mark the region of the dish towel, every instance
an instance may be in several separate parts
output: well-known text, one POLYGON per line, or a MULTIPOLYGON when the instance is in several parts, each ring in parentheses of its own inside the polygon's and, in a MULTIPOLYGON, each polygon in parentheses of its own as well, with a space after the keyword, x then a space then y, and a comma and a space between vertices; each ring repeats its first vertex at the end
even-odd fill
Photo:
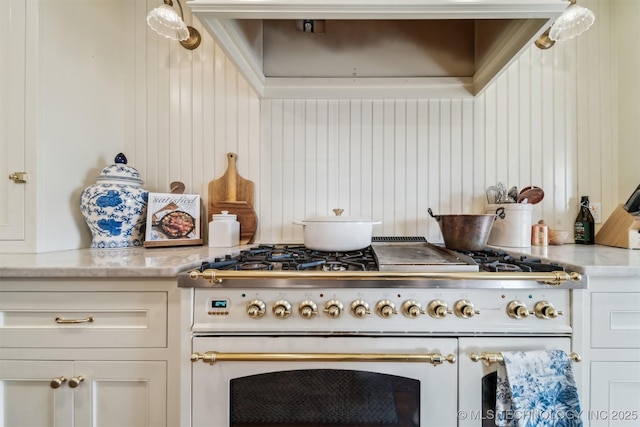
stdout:
POLYGON ((502 352, 504 363, 497 366, 497 388, 495 421, 497 426, 506 427, 582 427, 579 399, 572 368, 572 362, 564 351, 560 350, 527 351, 502 352))

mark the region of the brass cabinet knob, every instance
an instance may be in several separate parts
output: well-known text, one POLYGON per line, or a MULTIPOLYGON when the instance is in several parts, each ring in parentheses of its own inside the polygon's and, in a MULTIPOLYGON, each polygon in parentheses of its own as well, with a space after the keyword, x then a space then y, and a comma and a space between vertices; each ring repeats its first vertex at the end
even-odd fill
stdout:
POLYGON ((447 304, 440 300, 432 300, 428 305, 427 310, 430 316, 436 318, 444 318, 448 314, 452 314, 452 310, 448 309, 447 304))
POLYGON ((284 318, 288 317, 291 313, 291 305, 288 301, 284 300, 280 300, 276 302, 275 302, 272 308, 272 311, 274 315, 278 318, 284 318))
POLYGON ((53 378, 50 383, 50 387, 54 389, 56 389, 62 386, 63 383, 67 381, 67 380, 64 376, 60 376, 60 377, 53 378))
POLYGON ((369 306, 368 303, 362 300, 356 300, 351 303, 351 311, 355 317, 359 318, 363 318, 370 314, 369 306))
POLYGON ((71 388, 75 388, 79 386, 81 382, 83 382, 85 378, 81 375, 73 377, 69 380, 69 387, 71 388))
POLYGON ((329 300, 325 305, 324 311, 329 317, 333 318, 337 318, 341 316, 344 308, 343 304, 340 301, 336 300, 329 300))
POLYGON ((414 300, 408 300, 403 303, 402 308, 402 312, 406 317, 415 318, 422 314, 426 313, 422 308, 421 304, 414 300))
POLYGON ((263 316, 266 312, 266 306, 264 302, 259 300, 253 300, 248 303, 247 308, 247 314, 252 318, 259 318, 263 316))
POLYGON ((384 318, 388 318, 396 314, 397 314, 397 312, 395 308, 395 306, 391 301, 387 300, 380 300, 376 305, 376 310, 379 315, 384 318))
POLYGON ((557 311, 550 302, 546 301, 539 301, 534 307, 534 312, 537 317, 543 319, 551 319, 555 318, 560 315, 564 315, 562 311, 557 311))
POLYGON ((507 312, 510 317, 516 319, 522 319, 528 317, 529 314, 534 314, 529 312, 525 304, 520 301, 514 300, 509 303, 507 307, 507 312))
POLYGON ((474 310, 473 303, 465 299, 455 302, 454 309, 455 313, 458 317, 465 318, 470 318, 477 314, 481 313, 477 310, 474 310))
POLYGON ((316 315, 317 315, 317 305, 313 301, 308 300, 301 302, 299 305, 299 311, 300 315, 304 318, 311 318, 316 315))

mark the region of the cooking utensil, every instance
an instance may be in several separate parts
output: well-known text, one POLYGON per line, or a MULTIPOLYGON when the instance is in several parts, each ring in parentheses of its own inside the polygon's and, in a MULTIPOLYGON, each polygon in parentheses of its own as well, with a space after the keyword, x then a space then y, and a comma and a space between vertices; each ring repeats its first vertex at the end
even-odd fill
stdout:
POLYGON ((517 201, 519 203, 523 203, 536 204, 540 202, 544 197, 544 191, 539 187, 531 186, 523 188, 518 196, 517 201))
POLYGON ((505 203, 507 195, 507 189, 505 184, 501 182, 496 183, 496 187, 498 194, 497 204, 503 203, 505 203))
POLYGON ((350 251, 362 249, 371 244, 372 230, 373 225, 381 224, 381 221, 345 216, 341 216, 343 209, 334 209, 335 216, 320 216, 314 217, 300 221, 293 221, 294 224, 304 226, 304 243, 305 247, 315 250, 328 252, 335 251, 350 251))
POLYGON ((504 207, 499 207, 494 214, 464 214, 442 215, 434 215, 430 207, 427 212, 438 222, 444 241, 446 247, 455 250, 481 250, 485 248, 492 227, 496 218, 505 218, 504 207))
POLYGON ((507 194, 509 203, 515 203, 517 200, 519 194, 518 189, 516 186, 514 186, 510 188, 507 194))
POLYGON ((252 181, 245 179, 238 174, 236 164, 237 154, 233 153, 227 153, 228 167, 223 176, 210 182, 209 187, 209 215, 215 214, 219 214, 224 211, 237 215, 237 219, 240 224, 240 244, 252 243, 255 237, 258 222, 256 213, 253 208, 254 204, 254 189, 255 185, 252 181))
POLYGON ((486 191, 487 203, 490 204, 496 204, 498 201, 498 192, 496 187, 494 186, 489 186, 486 191))

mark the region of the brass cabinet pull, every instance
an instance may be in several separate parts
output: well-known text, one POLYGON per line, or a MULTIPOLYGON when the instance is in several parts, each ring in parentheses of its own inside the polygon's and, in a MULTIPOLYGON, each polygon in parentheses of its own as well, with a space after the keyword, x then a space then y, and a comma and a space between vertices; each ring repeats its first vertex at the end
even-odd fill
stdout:
POLYGON ((67 380, 64 376, 60 376, 60 377, 53 378, 50 383, 50 387, 54 389, 56 389, 62 386, 63 383, 67 381, 67 380))
MULTIPOLYGON (((504 364, 504 359, 502 353, 496 352, 482 352, 481 354, 473 353, 470 354, 470 359, 474 362, 482 361, 486 365, 488 366, 495 363, 504 364)), ((568 354, 570 359, 575 362, 581 362, 581 356, 574 352, 568 354)))
POLYGON ((22 184, 27 183, 27 173, 25 172, 15 172, 9 175, 9 179, 13 181, 18 184, 22 184))
POLYGON ((208 351, 203 354, 195 352, 191 356, 191 361, 196 362, 201 360, 205 363, 213 364, 220 361, 265 362, 336 362, 345 361, 364 362, 368 361, 377 362, 408 362, 429 363, 433 365, 439 365, 445 362, 451 363, 455 363, 456 359, 455 355, 451 354, 444 356, 438 353, 424 354, 369 354, 347 353, 221 353, 214 351, 208 351))
POLYGON ((72 377, 69 381, 69 387, 71 388, 75 388, 79 386, 81 382, 85 380, 84 376, 80 375, 78 376, 72 377))
POLYGON ((82 319, 66 319, 59 317, 55 317, 55 322, 59 324, 75 324, 86 323, 90 323, 94 321, 94 316, 90 316, 82 319))

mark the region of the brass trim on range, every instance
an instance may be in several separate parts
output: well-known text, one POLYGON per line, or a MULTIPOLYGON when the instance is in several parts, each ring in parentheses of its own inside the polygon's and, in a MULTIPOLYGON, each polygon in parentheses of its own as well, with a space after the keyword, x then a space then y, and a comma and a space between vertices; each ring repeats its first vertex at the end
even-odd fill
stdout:
POLYGON ((412 272, 349 271, 272 271, 248 271, 208 269, 202 272, 195 270, 189 273, 190 278, 194 280, 201 278, 207 280, 212 284, 220 284, 225 279, 263 279, 267 277, 277 279, 293 279, 354 280, 422 280, 426 279, 435 280, 517 280, 538 281, 548 285, 559 286, 563 283, 569 281, 576 282, 582 280, 582 276, 576 272, 569 273, 561 271, 545 272, 412 272))
MULTIPOLYGON (((502 353, 498 352, 483 352, 479 354, 475 353, 470 353, 470 359, 474 362, 482 361, 486 365, 488 366, 495 363, 504 364, 504 359, 502 353)), ((581 356, 574 352, 568 354, 570 359, 575 362, 581 362, 581 356)))
POLYGON ((379 354, 373 353, 369 354, 351 353, 222 353, 214 351, 208 351, 203 354, 195 352, 191 356, 191 361, 196 362, 201 360, 212 365, 217 362, 226 361, 255 362, 340 362, 344 361, 351 362, 403 362, 426 363, 434 365, 440 365, 446 362, 453 364, 456 360, 456 356, 451 354, 444 356, 438 353, 420 354, 393 354, 383 353, 379 354))

